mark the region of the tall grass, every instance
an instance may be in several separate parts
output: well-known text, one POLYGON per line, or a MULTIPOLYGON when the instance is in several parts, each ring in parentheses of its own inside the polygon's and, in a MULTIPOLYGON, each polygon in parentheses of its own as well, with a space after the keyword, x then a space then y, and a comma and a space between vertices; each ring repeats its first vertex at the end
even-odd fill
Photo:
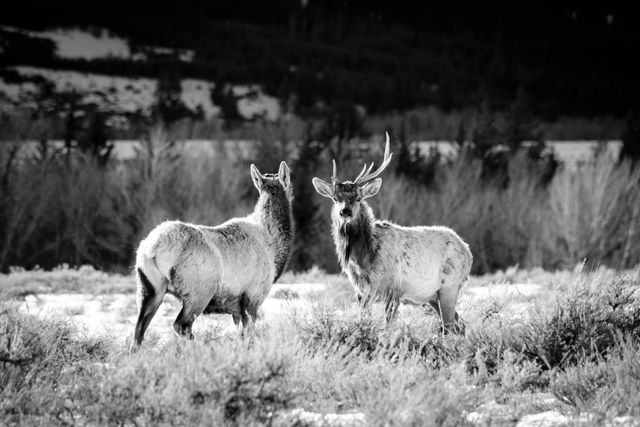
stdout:
MULTIPOLYGON (((123 161, 117 160, 101 165, 82 153, 44 152, 38 155, 23 154, 20 143, 0 144, 0 269, 6 271, 11 266, 51 268, 62 263, 74 265, 91 264, 103 269, 126 270, 131 265, 135 248, 141 237, 162 220, 177 219, 213 225, 250 211, 257 196, 248 174, 248 162, 235 160, 236 156, 196 157, 186 150, 184 144, 168 140, 162 129, 155 129, 149 136, 135 158, 123 161)), ((478 160, 463 156, 438 166, 432 186, 424 187, 398 175, 386 174, 381 192, 370 201, 377 216, 405 225, 440 224, 452 227, 470 244, 474 257, 474 273, 483 273, 517 265, 521 267, 570 268, 583 261, 615 267, 630 267, 640 263, 640 169, 604 156, 573 169, 561 168, 546 186, 541 184, 542 171, 531 166, 524 155, 516 155, 509 165, 507 187, 494 186, 481 179, 482 165, 478 160)), ((303 182, 294 178, 299 190, 294 201, 309 220, 294 242, 296 255, 290 267, 296 269, 317 265, 331 273, 338 270, 330 234, 330 202, 320 197, 308 186, 301 192, 303 182)), ((287 134, 271 133, 268 140, 280 141, 277 145, 262 143, 257 147, 255 161, 266 170, 282 158, 289 161, 300 180, 315 175, 328 177, 330 160, 322 155, 310 161, 301 161, 296 144, 285 144, 287 134)), ((345 179, 357 173, 362 162, 356 159, 341 165, 339 173, 345 179)))

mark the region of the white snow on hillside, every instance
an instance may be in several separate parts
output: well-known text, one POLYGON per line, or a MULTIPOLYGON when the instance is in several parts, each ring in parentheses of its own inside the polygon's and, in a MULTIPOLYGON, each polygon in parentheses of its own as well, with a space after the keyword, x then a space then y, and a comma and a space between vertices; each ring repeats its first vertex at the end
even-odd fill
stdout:
POLYGON ((119 37, 102 28, 95 29, 91 32, 79 29, 57 29, 42 31, 34 31, 10 27, 1 27, 2 30, 22 33, 33 37, 37 37, 49 39, 55 42, 57 47, 56 54, 59 58, 74 59, 85 59, 89 60, 97 58, 104 58, 108 57, 129 59, 131 55, 128 42, 122 38, 119 37))
POLYGON ((19 85, 15 84, 10 84, 6 83, 0 77, 0 99, 4 98, 8 100, 13 103, 17 102, 25 98, 33 95, 38 92, 38 88, 34 83, 30 82, 26 82, 19 85))
POLYGON ((49 38, 57 43, 57 56, 71 59, 76 58, 89 59, 109 57, 125 58, 129 58, 130 52, 127 41, 112 35, 103 29, 99 31, 99 36, 77 29, 57 29, 43 32, 41 36, 49 38))
POLYGON ((240 115, 248 119, 263 117, 269 120, 275 120, 281 115, 280 106, 278 100, 262 93, 260 87, 256 85, 248 86, 233 86, 233 93, 238 98, 238 111, 240 115))
MULTIPOLYGON (((96 103, 104 109, 108 109, 121 113, 133 113, 140 112, 148 115, 155 100, 156 83, 154 79, 143 78, 135 79, 69 71, 53 70, 28 66, 11 67, 24 76, 34 77, 36 76, 44 78, 53 84, 56 92, 75 92, 84 94, 82 102, 87 104, 96 103)), ((22 83, 4 86, 22 86, 26 83, 22 83)))
MULTIPOLYGON (((17 71, 22 75, 42 77, 53 83, 56 92, 73 91, 84 95, 81 101, 86 104, 93 103, 99 105, 101 109, 122 113, 138 113, 149 115, 156 98, 157 79, 117 77, 71 71, 62 71, 26 66, 8 67, 17 71)), ((51 39, 57 46, 56 55, 62 58, 73 59, 119 58, 134 61, 146 61, 153 58, 172 56, 184 62, 190 62, 194 59, 195 51, 187 49, 173 49, 157 46, 138 46, 130 48, 128 41, 102 28, 94 28, 89 31, 78 29, 55 29, 44 31, 35 31, 12 27, 2 26, 0 30, 20 33, 34 37, 51 39)), ((263 93, 259 85, 233 86, 240 115, 246 119, 253 119, 263 117, 269 120, 275 120, 282 114, 278 100, 263 93)), ((202 111, 206 119, 219 115, 220 109, 211 102, 211 93, 214 83, 202 80, 184 79, 181 83, 182 89, 181 98, 184 104, 192 111, 202 111)), ((0 78, 0 110, 18 106, 31 106, 33 97, 38 93, 38 86, 32 82, 14 83, 7 83, 0 78)))
MULTIPOLYGON (((25 77, 41 77, 51 82, 57 92, 66 92, 73 91, 83 94, 82 103, 95 103, 103 109, 123 113, 136 113, 149 114, 156 99, 157 79, 120 77, 72 71, 54 70, 29 66, 9 67, 25 77)), ((281 110, 278 100, 263 93, 259 86, 238 86, 233 88, 234 93, 238 98, 238 111, 246 120, 262 116, 269 120, 276 120, 280 115, 281 110)), ((182 79, 181 84, 182 90, 181 99, 188 108, 194 111, 201 109, 206 118, 217 116, 221 109, 212 103, 211 92, 215 83, 196 79, 182 79)), ((25 105, 38 90, 33 82, 7 83, 0 78, 0 104, 25 105)))
POLYGON ((220 111, 220 108, 212 103, 211 94, 214 84, 203 80, 191 79, 183 79, 181 82, 182 91, 181 98, 184 104, 191 110, 196 111, 200 105, 207 118, 218 115, 220 111))
POLYGON ((93 27, 89 31, 78 28, 59 28, 43 31, 36 31, 6 26, 0 26, 0 30, 17 33, 40 38, 48 39, 54 42, 56 46, 56 57, 67 59, 83 59, 90 60, 100 58, 117 58, 138 61, 146 61, 153 58, 172 57, 184 62, 192 62, 195 56, 195 51, 190 49, 176 49, 159 46, 150 46, 140 45, 132 48, 127 40, 106 29, 93 27))

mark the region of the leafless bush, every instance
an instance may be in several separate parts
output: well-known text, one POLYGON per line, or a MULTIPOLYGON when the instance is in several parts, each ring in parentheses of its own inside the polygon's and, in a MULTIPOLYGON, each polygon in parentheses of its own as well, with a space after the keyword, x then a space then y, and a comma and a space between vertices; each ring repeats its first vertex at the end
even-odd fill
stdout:
MULTIPOLYGON (((145 140, 135 158, 128 160, 114 160, 104 167, 79 152, 70 156, 50 150, 27 153, 21 144, 2 142, 0 151, 0 269, 7 270, 11 265, 52 267, 64 262, 74 265, 89 263, 102 268, 128 268, 133 258, 133 249, 142 236, 161 221, 175 219, 214 225, 230 217, 248 213, 255 196, 247 171, 248 162, 221 156, 196 156, 183 143, 171 140, 162 128, 155 128, 145 140)), ((371 202, 377 215, 404 225, 437 224, 453 227, 470 245, 475 258, 474 273, 480 273, 518 265, 522 267, 571 268, 585 259, 592 264, 603 264, 615 267, 632 267, 640 262, 640 168, 602 156, 575 169, 561 168, 546 186, 541 185, 541 173, 522 156, 515 156, 508 165, 508 186, 498 187, 480 179, 482 166, 479 160, 462 156, 439 165, 429 188, 392 173, 386 176, 380 195, 371 202)), ((311 207, 312 219, 305 229, 316 237, 297 241, 296 252, 306 251, 298 265, 315 264, 328 271, 337 271, 329 219, 330 206, 311 192, 304 192, 301 182, 296 181, 296 203, 311 207)), ((306 162, 300 162, 300 142, 286 142, 291 136, 286 127, 274 127, 265 132, 265 141, 278 141, 277 157, 291 161, 300 180, 323 168, 324 158, 306 162)), ((346 178, 357 174, 361 160, 352 159, 341 166, 346 178)), ((258 163, 270 163, 269 146, 257 146, 258 163)))

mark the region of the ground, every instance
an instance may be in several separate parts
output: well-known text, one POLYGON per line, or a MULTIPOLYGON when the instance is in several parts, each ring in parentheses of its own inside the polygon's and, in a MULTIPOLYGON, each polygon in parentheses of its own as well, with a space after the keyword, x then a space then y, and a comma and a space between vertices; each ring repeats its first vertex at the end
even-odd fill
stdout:
POLYGON ((134 276, 111 275, 86 267, 75 269, 63 267, 52 272, 17 270, 0 278, 0 414, 10 424, 110 424, 391 425, 640 425, 640 291, 640 270, 617 272, 611 270, 556 272, 510 270, 472 279, 461 293, 458 310, 467 323, 466 336, 442 335, 436 315, 427 309, 404 305, 396 322, 386 326, 381 306, 366 314, 358 307, 346 278, 313 270, 303 274, 287 274, 273 287, 254 331, 240 336, 229 315, 202 316, 194 323, 195 342, 178 339, 170 328, 180 304, 169 295, 152 322, 142 349, 136 355, 128 355, 136 314, 134 276))

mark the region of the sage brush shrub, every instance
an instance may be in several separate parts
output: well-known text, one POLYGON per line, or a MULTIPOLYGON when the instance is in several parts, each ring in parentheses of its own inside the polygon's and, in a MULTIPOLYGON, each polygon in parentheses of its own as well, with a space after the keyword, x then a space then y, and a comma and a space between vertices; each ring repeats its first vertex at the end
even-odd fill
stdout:
POLYGON ((371 356, 378 351, 382 342, 381 337, 383 330, 383 322, 367 313, 359 313, 354 316, 346 316, 340 317, 327 307, 315 305, 311 319, 304 319, 292 318, 301 336, 301 340, 313 348, 335 348, 343 346, 356 353, 371 356))
POLYGON ((85 403, 77 410, 80 419, 93 420, 100 424, 127 424, 234 425, 264 425, 276 416, 276 412, 290 407, 294 396, 287 386, 291 353, 281 351, 272 343, 259 342, 254 345, 245 340, 234 343, 214 343, 210 346, 199 342, 172 342, 161 348, 143 349, 133 357, 127 357, 114 361, 115 366, 106 366, 95 370, 93 380, 76 388, 73 399, 85 403))
POLYGON ((636 339, 640 334, 640 295, 636 284, 640 282, 640 269, 611 275, 590 274, 578 276, 555 302, 541 312, 531 313, 523 320, 504 319, 500 313, 469 322, 466 336, 439 336, 436 325, 420 312, 420 318, 410 317, 407 325, 384 328, 383 319, 374 313, 363 313, 356 309, 342 313, 336 313, 322 301, 314 304, 311 317, 290 319, 302 341, 312 352, 327 349, 345 354, 355 354, 370 360, 381 357, 391 360, 415 358, 433 369, 444 369, 462 362, 468 372, 479 385, 494 384, 513 391, 540 390, 547 388, 555 373, 598 362, 618 353, 622 336, 636 339))
POLYGON ((604 417, 617 414, 640 415, 640 395, 637 390, 640 382, 640 348, 636 337, 621 337, 617 346, 608 356, 576 366, 571 367, 559 373, 553 380, 551 387, 553 394, 562 401, 577 408, 581 412, 590 412, 596 414, 598 422, 602 422, 604 417))
POLYGON ((543 366, 550 368, 572 366, 584 360, 592 361, 608 355, 616 346, 620 336, 640 336, 640 301, 633 294, 637 290, 616 280, 602 282, 594 289, 590 287, 575 287, 570 290, 571 294, 561 298, 549 318, 545 321, 533 326, 537 329, 535 342, 529 344, 528 352, 543 366))
MULTIPOLYGON (((541 371, 556 371, 597 361, 617 351, 622 337, 640 337, 640 295, 636 284, 640 281, 640 268, 610 277, 603 278, 592 275, 574 280, 568 289, 548 310, 532 316, 526 321, 511 325, 503 325, 493 318, 476 327, 472 325, 467 333, 465 356, 469 367, 472 371, 485 373, 490 376, 497 373, 506 354, 515 355, 520 363, 531 362, 541 371)), ((550 378, 544 377, 539 379, 544 384, 550 378)))
POLYGON ((89 364, 104 361, 110 349, 99 340, 79 339, 74 328, 61 319, 45 319, 22 313, 12 304, 0 303, 0 419, 9 424, 61 424, 72 420, 67 403, 68 393, 79 380, 87 381, 84 371, 89 364))

